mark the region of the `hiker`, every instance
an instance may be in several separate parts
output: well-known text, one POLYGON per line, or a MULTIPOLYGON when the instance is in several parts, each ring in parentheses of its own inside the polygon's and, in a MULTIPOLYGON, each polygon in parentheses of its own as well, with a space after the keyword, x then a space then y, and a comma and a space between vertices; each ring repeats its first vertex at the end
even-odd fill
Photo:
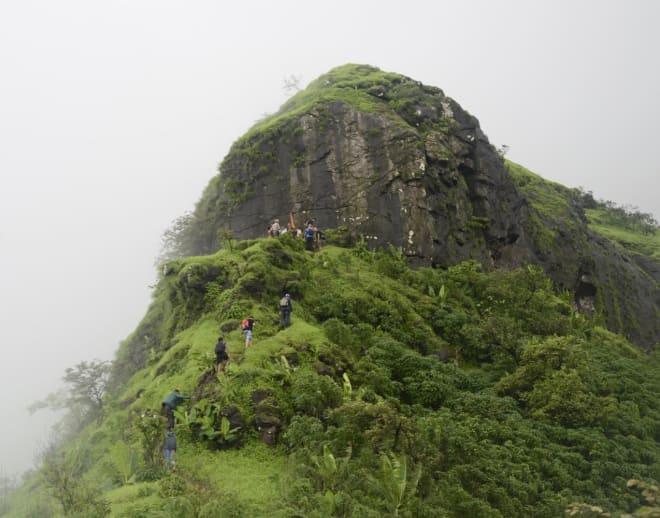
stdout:
POLYGON ((282 327, 287 327, 291 324, 290 320, 291 312, 293 311, 292 304, 289 293, 286 293, 284 297, 280 300, 281 322, 282 327))
POLYGON ((242 321, 241 326, 242 333, 245 335, 245 349, 249 348, 252 345, 253 329, 255 321, 253 317, 251 315, 242 321))
POLYGON ((184 395, 180 393, 179 389, 176 389, 171 393, 163 400, 162 405, 162 410, 163 414, 167 417, 168 421, 168 429, 173 430, 174 426, 174 416, 173 411, 178 405, 182 401, 186 399, 190 399, 192 397, 189 395, 184 395))
POLYGON ((176 471, 175 459, 174 458, 177 447, 176 446, 176 437, 173 431, 171 429, 166 432, 164 441, 163 446, 164 455, 165 459, 165 463, 167 470, 172 472, 176 471))
POLYGON ((270 226, 269 233, 270 237, 278 237, 280 233, 280 228, 279 219, 274 219, 270 226))
POLYGON ((314 251, 315 237, 315 230, 312 222, 309 222, 304 232, 304 236, 306 244, 306 250, 310 251, 314 251))
POLYGON ((216 374, 218 375, 229 365, 230 361, 230 357, 228 353, 227 346, 223 338, 224 337, 219 337, 214 350, 216 357, 216 374))

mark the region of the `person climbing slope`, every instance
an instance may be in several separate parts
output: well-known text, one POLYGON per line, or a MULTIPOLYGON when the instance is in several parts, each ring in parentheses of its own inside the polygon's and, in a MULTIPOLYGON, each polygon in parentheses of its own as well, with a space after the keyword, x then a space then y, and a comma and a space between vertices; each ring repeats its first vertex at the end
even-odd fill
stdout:
POLYGON ((181 401, 192 398, 190 395, 184 395, 180 393, 179 389, 176 389, 171 393, 163 400, 162 405, 162 410, 163 414, 167 417, 168 423, 168 429, 173 430, 174 426, 174 416, 173 411, 178 405, 181 401))
POLYGON ((219 337, 214 349, 216 357, 216 374, 218 375, 229 365, 230 361, 230 357, 228 353, 227 345, 223 338, 224 337, 219 337))
POLYGON ((176 437, 173 431, 171 429, 166 432, 163 447, 166 469, 173 472, 176 471, 175 458, 174 460, 175 453, 177 449, 176 442, 176 437))
POLYGON ((242 333, 245 335, 245 349, 249 348, 252 344, 253 336, 253 331, 255 320, 251 315, 242 321, 241 326, 242 333))

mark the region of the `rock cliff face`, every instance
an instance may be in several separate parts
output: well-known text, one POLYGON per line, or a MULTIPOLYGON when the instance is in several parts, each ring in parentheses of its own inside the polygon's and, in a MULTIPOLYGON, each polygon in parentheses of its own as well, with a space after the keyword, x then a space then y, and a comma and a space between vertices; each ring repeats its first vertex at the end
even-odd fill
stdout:
POLYGON ((603 311, 610 327, 647 346, 658 342, 658 267, 644 269, 589 231, 579 209, 570 211, 567 222, 538 214, 515 183, 504 162, 483 133, 478 122, 438 88, 426 86, 414 80, 366 66, 348 65, 330 71, 292 98, 278 113, 254 128, 235 143, 197 205, 193 222, 198 254, 216 251, 223 231, 230 231, 235 238, 263 237, 273 217, 286 222, 291 212, 299 225, 312 217, 321 229, 344 227, 354 236, 362 235, 374 245, 391 244, 402 249, 416 264, 444 266, 473 258, 488 268, 517 266, 529 262, 542 264, 559 286, 573 291, 577 307, 585 311, 603 311), (555 238, 551 247, 540 244, 541 226, 549 226, 555 238))

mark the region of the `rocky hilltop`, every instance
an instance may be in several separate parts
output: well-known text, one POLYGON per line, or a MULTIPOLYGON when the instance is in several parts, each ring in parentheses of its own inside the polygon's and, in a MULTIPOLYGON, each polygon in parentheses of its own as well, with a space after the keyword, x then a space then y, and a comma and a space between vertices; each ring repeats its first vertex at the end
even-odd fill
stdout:
POLYGON ((651 346, 660 340, 658 318, 660 274, 657 262, 631 257, 589 230, 583 211, 573 198, 571 190, 547 183, 559 206, 550 206, 524 188, 529 176, 510 174, 511 167, 489 142, 476 119, 440 90, 409 78, 365 65, 344 65, 325 74, 289 100, 278 112, 255 126, 233 145, 197 204, 191 226, 194 242, 189 252, 200 254, 216 251, 224 234, 241 239, 263 236, 273 217, 286 222, 292 213, 298 225, 312 218, 321 229, 344 228, 351 237, 363 236, 371 245, 392 245, 400 249, 416 264, 446 266, 473 258, 489 269, 532 263, 541 264, 560 289, 570 289, 580 310, 600 314, 611 329, 621 332, 640 345, 651 346))
POLYGON ((648 346, 658 342, 658 260, 657 223, 632 228, 608 224, 607 213, 586 193, 552 183, 497 155, 474 119, 440 91, 404 77, 363 66, 345 66, 322 77, 235 143, 192 214, 181 217, 164 237, 171 240, 147 313, 133 333, 120 345, 114 362, 83 362, 66 370, 64 400, 49 395, 40 405, 67 412, 56 428, 64 442, 51 444, 40 458, 41 465, 12 496, 0 493, 0 515, 6 518, 65 516, 134 518, 140 516, 197 517, 388 516, 553 517, 562 516, 656 516, 660 475, 660 357, 657 350, 646 353, 600 325, 604 323, 648 346), (313 254, 291 234, 267 239, 265 229, 274 216, 286 221, 292 212, 299 224, 312 217, 327 233, 325 244, 313 254), (179 451, 164 464, 162 448, 165 430, 174 427, 179 451), (214 350, 220 335, 231 360, 218 372, 214 350), (296 311, 284 320, 278 304, 283 290, 290 293, 296 311), (172 421, 161 414, 163 400, 176 400, 175 386, 182 393, 172 421), (240 325, 248 315, 255 326, 255 344, 248 343, 240 325), (366 243, 386 249, 368 251, 366 243))

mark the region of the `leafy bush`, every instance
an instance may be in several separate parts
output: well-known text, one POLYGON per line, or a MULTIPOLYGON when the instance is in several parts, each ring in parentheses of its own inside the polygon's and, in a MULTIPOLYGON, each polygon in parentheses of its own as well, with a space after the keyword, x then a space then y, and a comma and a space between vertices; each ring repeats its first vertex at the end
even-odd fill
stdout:
POLYGON ((455 387, 449 378, 437 370, 427 370, 419 373, 415 376, 406 377, 402 380, 403 384, 402 399, 409 404, 417 404, 435 409, 439 409, 451 393, 455 391, 455 387))
POLYGON ((364 401, 356 400, 346 402, 340 407, 330 412, 328 419, 327 437, 332 441, 332 448, 336 451, 343 451, 350 446, 356 454, 361 448, 368 445, 373 452, 388 451, 406 447, 411 439, 408 419, 400 414, 387 403, 380 403, 372 404, 364 401))
POLYGON ((176 473, 173 473, 168 476, 161 479, 158 483, 158 491, 160 496, 166 498, 180 496, 188 494, 190 491, 190 486, 186 480, 182 477, 177 475, 176 473))
POLYGON ((315 450, 322 441, 324 437, 324 428, 323 424, 318 418, 311 416, 294 416, 289 425, 285 434, 285 442, 290 449, 304 449, 310 451, 315 450))
POLYGON ((343 347, 350 347, 354 341, 352 332, 350 327, 338 319, 333 317, 323 323, 323 328, 326 334, 326 336, 336 344, 343 347))
POLYGON ((332 379, 327 376, 320 376, 312 371, 305 369, 301 369, 295 374, 289 395, 293 409, 300 413, 316 417, 321 417, 327 408, 333 408, 339 405, 342 400, 342 390, 332 379))
POLYGON ((249 508, 242 499, 233 493, 223 493, 221 498, 214 499, 204 504, 199 511, 197 518, 241 518, 252 515, 249 508))
POLYGON ((177 497, 167 498, 163 511, 168 516, 174 518, 197 518, 198 514, 196 510, 196 507, 189 497, 181 496, 175 496, 177 497))

